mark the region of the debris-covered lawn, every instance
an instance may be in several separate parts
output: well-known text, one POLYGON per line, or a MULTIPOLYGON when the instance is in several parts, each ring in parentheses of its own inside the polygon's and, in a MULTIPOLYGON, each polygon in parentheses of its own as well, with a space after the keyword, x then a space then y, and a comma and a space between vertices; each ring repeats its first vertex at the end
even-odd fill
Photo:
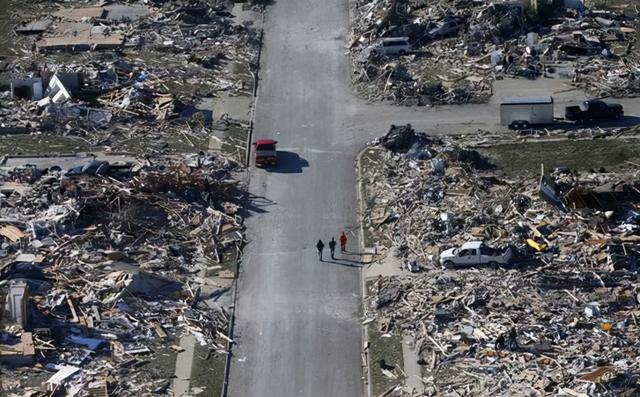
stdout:
MULTIPOLYGON (((504 176, 484 157, 445 138, 430 137, 412 130, 409 126, 399 126, 378 142, 387 151, 381 156, 377 174, 368 174, 363 182, 373 200, 373 210, 365 215, 364 225, 396 247, 402 260, 416 260, 422 272, 376 279, 370 289, 364 318, 373 318, 382 333, 408 333, 416 338, 426 395, 520 395, 613 396, 637 394, 640 365, 637 360, 638 342, 638 268, 640 256, 640 183, 637 165, 610 173, 605 170, 579 173, 565 168, 540 171, 530 176, 504 176), (508 246, 515 253, 508 263, 477 266, 473 261, 452 269, 441 266, 440 257, 444 250, 477 240, 490 247, 508 246)), ((455 251, 462 256, 477 253, 455 251)))
POLYGON ((40 10, 33 10, 16 20, 14 44, 0 60, 0 116, 3 121, 0 130, 2 134, 70 135, 79 137, 94 147, 139 153, 146 150, 135 141, 155 141, 154 153, 162 153, 178 139, 184 143, 183 147, 196 151, 208 148, 210 138, 215 141, 225 137, 224 131, 239 124, 215 109, 217 98, 242 95, 251 96, 260 37, 254 20, 245 15, 235 16, 231 12, 250 14, 254 19, 261 13, 261 7, 247 4, 234 8, 234 3, 226 0, 202 0, 171 2, 114 2, 100 6, 73 2, 62 6, 40 5, 40 10))
POLYGON ((0 300, 4 302, 0 336, 0 359, 3 382, 10 378, 18 381, 23 368, 49 372, 42 387, 17 382, 3 384, 8 391, 31 390, 33 395, 85 395, 92 388, 103 390, 111 396, 149 395, 173 395, 170 386, 176 354, 184 350, 180 345, 180 336, 193 335, 209 354, 225 355, 229 314, 219 299, 230 289, 228 284, 215 281, 234 277, 234 268, 228 269, 229 260, 240 258, 244 240, 241 207, 245 195, 237 164, 219 155, 197 155, 175 158, 154 158, 139 162, 110 163, 96 160, 70 170, 61 170, 57 167, 42 169, 31 166, 3 170, 0 234, 3 242, 0 254, 0 300))
POLYGON ((246 194, 243 182, 248 120, 234 120, 220 102, 229 97, 252 95, 259 45, 262 4, 224 0, 69 2, 32 2, 28 4, 7 0, 0 26, 0 132, 2 136, 0 174, 0 394, 39 396, 138 396, 189 393, 219 394, 221 389, 228 343, 230 291, 244 243, 242 207, 246 194), (88 161, 72 170, 62 164, 79 164, 84 157, 88 161), (198 344, 193 353, 190 340, 198 344))

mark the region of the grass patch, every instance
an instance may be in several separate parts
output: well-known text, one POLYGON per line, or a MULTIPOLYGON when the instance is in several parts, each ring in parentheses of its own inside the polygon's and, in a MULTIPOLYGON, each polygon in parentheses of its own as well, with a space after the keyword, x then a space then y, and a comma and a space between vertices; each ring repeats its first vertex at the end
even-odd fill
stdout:
POLYGON ((476 149, 481 153, 488 156, 494 164, 506 173, 515 175, 520 174, 538 173, 540 169, 540 164, 544 164, 546 169, 550 170, 556 167, 566 166, 578 170, 586 170, 603 167, 607 169, 628 165, 628 161, 637 162, 640 157, 640 139, 634 138, 624 139, 573 140, 519 143, 495 145, 489 148, 482 148, 476 149))
POLYGON ((176 131, 153 137, 145 136, 135 136, 131 138, 122 138, 115 141, 113 148, 117 150, 137 154, 149 154, 150 150, 165 153, 194 153, 202 151, 207 151, 208 147, 208 136, 183 135, 176 131))
POLYGON ((633 3, 625 0, 585 0, 585 5, 592 8, 601 9, 611 11, 618 11, 616 12, 624 11, 628 9, 632 8, 633 3))
POLYGON ((173 133, 166 136, 167 147, 169 151, 179 153, 192 153, 202 151, 206 151, 208 147, 208 136, 203 136, 185 135, 178 133, 173 133))
POLYGON ((8 135, 0 137, 0 154, 5 155, 24 155, 47 154, 53 154, 72 153, 104 150, 103 146, 94 146, 84 140, 75 137, 36 135, 8 135))
MULTIPOLYGON (((388 337, 383 336, 374 324, 368 326, 369 352, 369 360, 373 395, 378 396, 393 387, 403 384, 404 379, 401 375, 396 379, 389 378, 383 374, 380 365, 380 361, 384 359, 385 364, 395 366, 400 369, 404 368, 402 349, 402 337, 398 335, 392 335, 388 337)), ((400 371, 394 370, 394 374, 400 374, 400 371)))
MULTIPOLYGON (((199 397, 217 397, 221 395, 224 382, 224 374, 226 358, 226 354, 214 351, 210 351, 207 347, 197 344, 195 348, 190 387, 203 389, 202 393, 198 394, 199 397)), ((219 338, 218 343, 226 345, 225 341, 219 338)))
POLYGON ((360 159, 360 163, 361 171, 363 176, 367 176, 371 175, 380 169, 383 162, 384 156, 384 149, 379 148, 375 147, 370 147, 363 153, 360 159))
POLYGON ((193 153, 203 151, 207 152, 209 136, 184 135, 177 132, 173 132, 154 137, 146 136, 135 136, 131 138, 122 137, 116 138, 111 146, 93 145, 84 138, 70 136, 48 135, 8 135, 0 137, 0 155, 30 155, 63 154, 83 152, 100 152, 110 150, 135 154, 148 154, 152 151, 170 154, 175 153, 193 153))
POLYGON ((139 49, 127 49, 127 54, 130 59, 142 59, 148 67, 152 69, 157 68, 161 70, 165 68, 175 72, 162 78, 162 88, 180 98, 188 98, 201 96, 205 97, 228 90, 216 83, 219 78, 237 83, 238 88, 237 95, 251 95, 253 88, 253 77, 250 72, 250 64, 241 60, 227 59, 224 55, 220 56, 220 51, 215 49, 204 49, 190 52, 190 56, 186 56, 181 52, 175 53, 170 50, 157 50, 149 46, 139 49), (217 60, 214 68, 206 68, 200 65, 199 61, 212 57, 217 60))
POLYGON ((20 48, 23 46, 27 47, 29 41, 28 37, 19 36, 14 33, 14 26, 21 20, 28 20, 36 15, 46 13, 52 6, 51 2, 37 2, 14 0, 0 0, 0 58, 10 56, 21 56, 20 48))
MULTIPOLYGON (((225 352, 211 350, 206 346, 202 346, 198 344, 195 347, 193 364, 191 372, 191 380, 190 389, 198 388, 204 390, 197 396, 202 397, 218 397, 222 394, 224 383, 224 374, 227 356, 225 352)), ((206 270, 202 277, 214 277, 219 271, 226 270, 231 270, 235 273, 240 256, 238 251, 231 249, 222 254, 222 263, 212 265, 221 267, 211 274, 207 274, 206 270)), ((218 345, 227 346, 227 341, 221 337, 217 337, 216 342, 218 345)), ((233 311, 227 307, 228 310, 233 311)))
POLYGON ((246 156, 246 148, 248 136, 248 129, 240 125, 229 125, 225 131, 224 137, 221 148, 222 152, 233 157, 237 161, 243 163, 246 156))

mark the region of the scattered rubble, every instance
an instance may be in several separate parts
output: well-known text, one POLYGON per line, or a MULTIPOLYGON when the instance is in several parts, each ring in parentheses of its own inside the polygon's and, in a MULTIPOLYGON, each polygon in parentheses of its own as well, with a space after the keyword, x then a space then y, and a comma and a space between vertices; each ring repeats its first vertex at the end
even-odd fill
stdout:
MULTIPOLYGON (((234 3, 226 0, 202 0, 178 2, 111 3, 98 6, 71 4, 57 9, 43 8, 41 14, 18 24, 15 29, 20 38, 15 57, 6 59, 2 72, 2 79, 8 82, 0 96, 1 133, 19 133, 69 135, 88 141, 92 145, 122 150, 129 149, 128 143, 145 139, 157 141, 181 140, 193 150, 206 149, 209 138, 221 138, 214 133, 240 124, 220 113, 213 117, 215 103, 210 99, 226 96, 251 95, 259 35, 252 21, 235 21, 231 11, 234 3)), ((262 6, 253 6, 258 14, 262 6)))
POLYGON ((564 77, 572 80, 575 86, 585 89, 595 96, 635 96, 638 90, 637 83, 640 71, 638 55, 634 48, 637 34, 638 18, 629 14, 586 8, 581 1, 522 1, 502 2, 442 1, 434 4, 413 0, 360 0, 355 2, 353 14, 354 18, 350 47, 354 69, 353 79, 359 92, 369 100, 389 100, 405 105, 430 105, 486 102, 492 94, 492 80, 508 77, 522 77, 531 79, 564 77), (381 38, 407 37, 414 48, 411 52, 386 56, 371 50, 381 38))
POLYGON ((407 127, 393 127, 380 144, 401 143, 395 151, 383 150, 377 169, 366 175, 363 183, 369 203, 364 225, 386 245, 394 246, 402 261, 417 261, 422 272, 379 278, 371 283, 364 321, 374 318, 381 333, 405 333, 415 337, 426 395, 525 395, 604 396, 637 395, 640 364, 637 359, 639 302, 637 274, 640 262, 640 180, 637 166, 616 172, 601 170, 579 173, 569 169, 542 170, 533 176, 505 176, 491 167, 491 163, 473 150, 463 149, 449 139, 426 136, 407 127), (441 251, 471 241, 483 241, 492 246, 511 246, 515 254, 509 264, 446 269, 438 262, 441 251))
MULTIPOLYGON (((10 13, 16 35, 0 57, 0 134, 32 134, 36 154, 49 154, 42 137, 67 137, 87 143, 96 152, 134 153, 121 161, 88 160, 85 164, 70 169, 57 166, 6 166, 7 155, 0 163, 0 390, 27 396, 116 396, 173 395, 170 385, 182 337, 194 337, 210 356, 227 354, 229 314, 225 308, 227 296, 244 243, 242 208, 245 192, 241 182, 244 142, 236 130, 247 129, 246 122, 232 119, 215 108, 218 97, 251 96, 259 45, 258 19, 264 5, 247 2, 240 4, 227 0, 77 2, 20 4, 10 13)), ((24 148, 16 147, 10 155, 20 154, 24 148)))
POLYGON ((191 155, 186 157, 148 159, 142 162, 111 163, 95 160, 66 171, 56 167, 42 169, 32 166, 2 170, 0 211, 0 361, 3 382, 9 378, 20 379, 21 366, 27 366, 37 374, 44 373, 47 377, 42 387, 4 384, 5 390, 31 390, 31 395, 99 395, 104 396, 171 395, 168 379, 174 374, 162 372, 171 368, 180 336, 191 334, 210 351, 225 354, 229 315, 218 300, 230 287, 208 276, 233 272, 227 268, 240 258, 244 240, 241 207, 245 193, 237 178, 240 167, 221 155, 191 155))

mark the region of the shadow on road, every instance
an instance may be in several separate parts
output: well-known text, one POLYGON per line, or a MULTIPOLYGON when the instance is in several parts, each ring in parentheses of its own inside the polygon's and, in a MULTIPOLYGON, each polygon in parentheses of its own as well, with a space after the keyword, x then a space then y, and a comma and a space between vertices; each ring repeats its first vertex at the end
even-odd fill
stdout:
POLYGON ((278 160, 278 164, 274 167, 268 169, 269 172, 282 173, 302 173, 304 167, 308 167, 309 165, 308 161, 302 158, 297 154, 293 152, 285 151, 277 151, 278 160))
POLYGON ((335 258, 337 259, 323 259, 322 263, 323 262, 335 264, 343 266, 354 267, 362 267, 363 265, 362 261, 357 261, 345 259, 339 259, 335 258))
POLYGON ((348 251, 342 251, 341 254, 343 255, 360 256, 364 255, 365 253, 356 252, 348 251))
POLYGON ((249 194, 248 200, 246 205, 242 212, 243 217, 247 218, 255 214, 263 214, 268 212, 267 207, 273 206, 278 203, 264 197, 251 194, 249 194))
POLYGON ((605 120, 589 121, 580 123, 576 123, 567 121, 560 121, 549 126, 552 128, 561 128, 567 130, 575 130, 587 128, 591 128, 604 127, 608 128, 623 127, 630 127, 635 126, 640 124, 640 117, 634 116, 625 116, 616 120, 605 120))

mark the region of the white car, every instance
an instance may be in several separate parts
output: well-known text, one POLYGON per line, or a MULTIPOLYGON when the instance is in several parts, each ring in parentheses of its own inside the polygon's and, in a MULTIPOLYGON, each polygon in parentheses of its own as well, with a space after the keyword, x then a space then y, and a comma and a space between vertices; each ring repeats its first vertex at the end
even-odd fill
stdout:
POLYGON ((379 42, 369 47, 370 53, 376 55, 404 55, 412 51, 412 47, 410 43, 408 37, 398 37, 396 38, 384 38, 379 42))
POLYGON ((440 258, 440 263, 447 268, 456 267, 480 265, 487 264, 491 266, 505 265, 509 263, 513 256, 513 251, 509 248, 501 250, 486 246, 481 241, 472 241, 464 244, 459 248, 451 248, 441 253, 440 258))
POLYGON ((437 26, 428 31, 428 37, 434 39, 438 38, 442 38, 453 35, 457 34, 464 26, 465 22, 463 18, 454 16, 443 19, 443 20, 436 23, 437 26))

